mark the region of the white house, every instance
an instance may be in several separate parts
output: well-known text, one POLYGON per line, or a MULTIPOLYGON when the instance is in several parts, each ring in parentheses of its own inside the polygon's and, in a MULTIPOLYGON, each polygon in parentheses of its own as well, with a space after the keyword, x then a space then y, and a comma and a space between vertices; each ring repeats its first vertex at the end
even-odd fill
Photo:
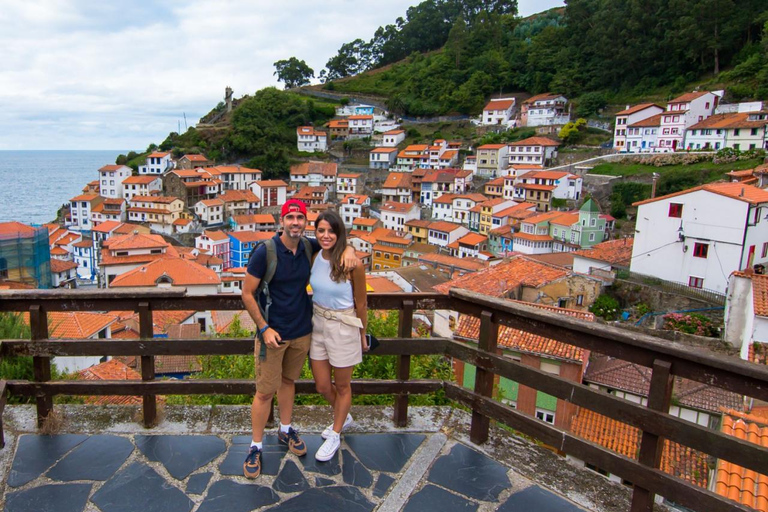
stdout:
POLYGON ((686 130, 684 147, 688 150, 706 149, 717 150, 728 147, 739 150, 764 149, 766 137, 766 128, 768 121, 764 112, 755 112, 753 113, 735 113, 715 114, 704 120, 691 126, 686 130))
POLYGON ((359 194, 363 187, 362 187, 361 173, 343 173, 336 176, 336 191, 337 199, 343 200, 346 196, 359 194))
POLYGON ((390 172, 382 186, 382 201, 387 202, 411 203, 412 199, 412 173, 390 172))
POLYGON ((92 210, 95 206, 99 205, 104 201, 104 197, 97 194, 89 193, 80 195, 70 199, 70 209, 69 220, 65 225, 70 229, 76 231, 82 231, 89 232, 92 228, 92 210))
POLYGON ((347 195, 341 202, 339 206, 339 213, 343 221, 346 228, 351 229, 355 220, 362 217, 367 217, 369 206, 370 208, 370 198, 366 195, 347 195))
POLYGON ((684 137, 686 129, 712 115, 720 99, 720 95, 707 91, 700 91, 684 94, 670 101, 662 115, 658 137, 658 152, 668 152, 683 148, 684 137))
POLYGON ((444 221, 431 222, 428 229, 427 244, 445 248, 470 232, 468 228, 462 225, 444 221))
POLYGON ((768 204, 768 191, 737 182, 708 184, 679 192, 635 203, 638 207, 635 237, 631 266, 632 272, 722 293, 726 291, 729 276, 732 272, 751 268, 768 260, 768 221, 766 215, 768 204))
POLYGON ((467 171, 469 171, 474 174, 477 172, 477 155, 468 155, 465 159, 462 168, 467 171))
POLYGON ((324 186, 331 192, 335 191, 338 164, 334 163, 329 163, 318 161, 311 161, 292 166, 290 169, 290 178, 291 184, 297 188, 301 188, 307 186, 313 187, 324 186))
POLYGON ((549 161, 557 156, 557 148, 560 144, 553 140, 546 137, 536 136, 514 142, 509 144, 508 159, 509 165, 521 164, 530 165, 546 165, 549 161))
POLYGON ((402 172, 411 172, 416 169, 422 167, 422 162, 429 160, 428 151, 429 146, 424 144, 414 144, 408 146, 397 154, 397 163, 394 170, 402 172))
POLYGON ((384 228, 401 231, 406 231, 405 223, 411 220, 418 220, 420 217, 420 210, 416 204, 412 203, 390 202, 386 202, 381 206, 380 213, 382 223, 384 228))
POLYGON ((51 257, 50 263, 52 278, 52 288, 74 288, 76 282, 77 272, 76 270, 78 265, 73 261, 59 259, 51 257))
POLYGON ((145 165, 139 166, 139 174, 142 175, 152 174, 157 175, 161 175, 167 171, 174 168, 174 164, 170 152, 152 152, 147 156, 145 165))
POLYGON ((78 278, 86 280, 96 281, 98 276, 98 266, 95 255, 92 240, 87 238, 71 245, 73 260, 77 267, 76 272, 78 278))
POLYGON ((540 126, 561 125, 570 122, 570 114, 568 108, 568 101, 566 97, 560 94, 544 93, 532 97, 522 103, 521 110, 521 125, 531 127, 540 126))
POLYGON ((278 230, 278 225, 273 216, 269 214, 245 214, 243 215, 235 215, 230 218, 230 224, 232 227, 233 231, 275 232, 278 230))
POLYGON ((135 222, 148 223, 151 229, 155 231, 168 234, 172 234, 175 229, 173 224, 177 219, 181 218, 184 208, 184 202, 180 199, 176 197, 162 196, 137 196, 132 197, 127 213, 130 222, 135 222))
POLYGON ((101 196, 108 198, 123 198, 123 181, 127 178, 131 176, 133 170, 129 167, 124 165, 105 165, 99 169, 99 192, 101 196))
POLYGON ((649 153, 658 151, 658 135, 663 114, 658 114, 636 122, 627 126, 626 139, 626 152, 633 153, 649 153))
POLYGON ((318 130, 310 126, 301 126, 297 128, 297 147, 299 151, 306 152, 324 152, 327 148, 327 132, 318 130))
POLYGON ((470 232, 457 240, 448 246, 451 251, 451 255, 455 257, 462 258, 470 257, 483 259, 487 259, 488 237, 477 233, 470 232))
POLYGON ((223 231, 204 230, 202 234, 195 238, 195 247, 200 251, 218 258, 226 262, 230 261, 230 237, 223 231))
POLYGON ((507 144, 485 144, 477 147, 477 176, 494 178, 502 175, 502 170, 507 168, 509 161, 509 152, 510 146, 507 144))
POLYGON ((177 289, 186 290, 186 295, 190 296, 217 294, 221 281, 218 275, 214 270, 189 260, 181 258, 162 258, 142 265, 138 268, 132 270, 118 276, 111 282, 110 288, 142 290, 148 288, 177 289))
POLYGON ((653 103, 645 103, 632 106, 627 105, 625 110, 615 113, 614 144, 614 150, 621 152, 628 152, 629 144, 627 143, 628 127, 663 112, 665 108, 653 103))
POLYGON ((231 165, 229 166, 218 166, 201 169, 200 170, 204 177, 207 173, 213 179, 217 179, 222 181, 222 191, 233 190, 239 190, 243 191, 248 190, 253 182, 261 180, 263 171, 238 165, 231 165))
POLYGON ((371 105, 359 103, 360 104, 349 104, 337 107, 336 108, 336 115, 339 116, 368 115, 374 116, 373 115, 375 111, 375 106, 371 105))
POLYGON ((378 147, 370 151, 369 158, 370 162, 368 166, 372 169, 388 169, 393 166, 397 159, 398 151, 397 147, 378 147))
POLYGON ((763 344, 768 343, 768 292, 768 275, 739 272, 733 272, 729 278, 728 293, 726 298, 724 322, 725 326, 724 339, 740 350, 741 359, 749 360, 750 349, 754 342, 763 344))
MULTIPOLYGON (((543 170, 539 171, 531 171, 517 177, 514 181, 515 192, 512 199, 521 200, 525 199, 525 189, 524 185, 542 185, 553 186, 552 193, 552 197, 559 199, 577 200, 581 197, 583 180, 581 177, 564 171, 554 171, 543 170)), ((507 179, 505 179, 505 192, 507 185, 507 179)))
POLYGON ((134 230, 133 234, 121 235, 115 235, 103 240, 99 267, 101 276, 100 282, 101 286, 109 287, 113 279, 148 262, 163 258, 179 258, 178 251, 159 235, 144 234, 134 230))
POLYGON ((283 180, 263 180, 251 183, 250 189, 259 200, 262 208, 270 206, 278 206, 284 204, 287 199, 287 190, 288 186, 283 180))
POLYGON ((162 180, 159 176, 149 175, 143 176, 130 176, 123 180, 122 184, 123 192, 123 197, 126 201, 130 201, 132 197, 137 195, 146 196, 152 195, 156 192, 161 192, 162 188, 162 180))
POLYGON ((488 198, 482 194, 476 193, 468 193, 470 194, 465 194, 453 196, 451 200, 451 217, 444 219, 456 223, 465 225, 469 225, 470 210, 478 205, 486 202, 488 198))
POLYGON ((395 129, 387 131, 382 134, 381 145, 383 147, 393 148, 397 146, 406 139, 406 132, 401 129, 395 129))
POLYGON ((196 203, 194 207, 194 211, 202 225, 207 227, 212 226, 218 226, 223 224, 225 219, 224 205, 224 201, 218 198, 213 199, 203 200, 196 203))
POLYGON ((490 100, 483 110, 481 123, 484 125, 496 125, 509 126, 513 119, 513 111, 515 104, 515 97, 510 98, 499 98, 490 100))
POLYGON ((349 127, 349 138, 360 138, 369 137, 372 135, 374 126, 374 120, 373 115, 352 115, 348 117, 349 127))

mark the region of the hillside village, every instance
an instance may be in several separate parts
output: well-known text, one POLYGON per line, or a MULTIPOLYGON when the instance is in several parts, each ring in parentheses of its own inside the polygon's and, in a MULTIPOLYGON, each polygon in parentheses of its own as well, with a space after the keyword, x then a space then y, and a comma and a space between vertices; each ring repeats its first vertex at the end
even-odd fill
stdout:
MULTIPOLYGON (((556 134, 571 120, 569 101, 564 95, 546 93, 518 102, 515 97, 491 98, 474 124, 485 131, 534 128, 534 135, 514 142, 471 145, 442 138, 419 144, 406 142, 408 127, 374 105, 348 104, 338 107, 335 118, 321 126, 296 126, 296 150, 316 155, 294 165, 283 179, 263 179, 263 171, 239 164, 210 161, 204 154, 186 154, 174 159, 172 151, 153 151, 136 172, 127 165, 105 164, 65 208, 59 222, 38 227, 11 222, 0 225, 0 288, 185 289, 188 295, 240 294, 251 249, 278 231, 278 208, 290 197, 306 203, 309 214, 306 236, 313 237, 317 214, 332 207, 342 215, 350 239, 367 271, 369 292, 440 292, 461 288, 594 322, 617 319, 603 308, 605 297, 620 296, 619 288, 649 286, 669 298, 642 314, 629 299, 622 302, 623 321, 650 329, 662 326, 654 320, 709 305, 724 319, 721 336, 741 358, 765 365, 768 309, 763 291, 768 284, 768 164, 729 173, 719 181, 637 202, 633 237, 616 231, 616 222, 590 194, 587 169, 575 165, 551 167, 562 141, 556 134), (357 138, 370 143, 367 166, 353 166, 329 155, 333 148, 357 138)), ((697 91, 676 97, 664 106, 649 102, 626 107, 614 116, 612 153, 628 155, 698 151, 756 151, 768 149, 768 110, 761 102, 726 104, 718 91, 697 91)), ((636 402, 648 400, 648 370, 520 330, 502 327, 498 340, 504 356, 636 402)), ((637 431, 551 397, 501 377, 496 398, 532 416, 606 446, 617 436, 627 441, 615 450, 629 457, 637 456, 637 431)), ((764 403, 744 412, 743 396, 683 379, 676 386, 678 401, 669 413, 716 430, 768 410, 764 403)), ((253 320, 244 312, 182 311, 154 313, 154 336, 179 338, 224 335, 234 324, 253 331, 253 320)), ((138 314, 131 312, 55 313, 51 337, 138 338, 138 314)), ((689 482, 721 492, 730 473, 708 470, 706 454, 666 446, 662 468, 689 482)), ((479 338, 479 320, 453 311, 422 311, 420 317, 431 334, 472 342, 479 338)), ((56 358, 59 369, 97 379, 102 365, 118 365, 127 375, 138 367, 137 357, 103 361, 96 358, 56 358)), ((176 356, 158 362, 157 375, 183 378, 201 369, 196 358, 176 356)), ((457 382, 473 387, 476 369, 462 363, 453 366, 457 382)))

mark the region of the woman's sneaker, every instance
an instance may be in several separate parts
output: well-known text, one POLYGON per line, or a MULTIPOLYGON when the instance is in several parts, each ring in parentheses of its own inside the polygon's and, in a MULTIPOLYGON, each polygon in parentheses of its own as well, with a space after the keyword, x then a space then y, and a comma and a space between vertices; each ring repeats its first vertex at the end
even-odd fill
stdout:
POLYGON ((249 448, 249 453, 244 463, 243 468, 244 475, 246 478, 253 479, 259 477, 261 470, 261 452, 255 445, 249 448))
MULTIPOLYGON (((327 426, 321 434, 322 439, 327 439, 333 432, 333 424, 327 426)), ((341 430, 344 431, 353 421, 351 414, 347 414, 341 430)))
POLYGON ((302 439, 299 437, 298 432, 291 427, 287 433, 283 433, 278 427, 278 441, 283 444, 288 446, 289 450, 297 456, 302 456, 306 454, 307 450, 306 446, 302 439))
POLYGON ((340 446, 340 435, 331 430, 331 435, 328 436, 325 441, 318 450, 315 457, 319 461, 323 462, 328 461, 333 458, 334 455, 338 450, 340 446))

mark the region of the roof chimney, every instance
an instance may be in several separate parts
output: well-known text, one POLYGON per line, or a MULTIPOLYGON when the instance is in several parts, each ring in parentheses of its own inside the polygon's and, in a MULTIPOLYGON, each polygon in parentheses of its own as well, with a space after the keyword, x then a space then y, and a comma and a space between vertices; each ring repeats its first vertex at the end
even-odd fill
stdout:
POLYGON ((630 106, 628 103, 626 106, 626 109, 624 110, 629 110, 630 106))
POLYGON ((744 197, 745 190, 743 186, 740 193, 739 196, 740 197, 744 197))
POLYGON ((134 235, 138 235, 139 234, 138 230, 134 230, 133 233, 134 235))

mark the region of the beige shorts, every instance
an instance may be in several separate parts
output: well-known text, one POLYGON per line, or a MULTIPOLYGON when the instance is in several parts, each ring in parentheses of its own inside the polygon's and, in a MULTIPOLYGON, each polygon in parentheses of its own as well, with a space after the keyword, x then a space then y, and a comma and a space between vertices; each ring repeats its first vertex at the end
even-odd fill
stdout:
MULTIPOLYGON (((328 360, 333 368, 343 368, 353 366, 362 362, 361 328, 351 326, 334 319, 328 319, 316 311, 313 315, 313 328, 310 351, 310 359, 317 360, 328 360)), ((354 309, 342 311, 348 315, 355 316, 354 309)))
POLYGON ((310 334, 293 340, 287 340, 274 349, 267 346, 266 355, 266 360, 260 362, 259 353, 261 341, 257 338, 255 342, 255 370, 257 391, 263 394, 274 394, 279 388, 283 377, 292 381, 299 379, 310 347, 310 334))

